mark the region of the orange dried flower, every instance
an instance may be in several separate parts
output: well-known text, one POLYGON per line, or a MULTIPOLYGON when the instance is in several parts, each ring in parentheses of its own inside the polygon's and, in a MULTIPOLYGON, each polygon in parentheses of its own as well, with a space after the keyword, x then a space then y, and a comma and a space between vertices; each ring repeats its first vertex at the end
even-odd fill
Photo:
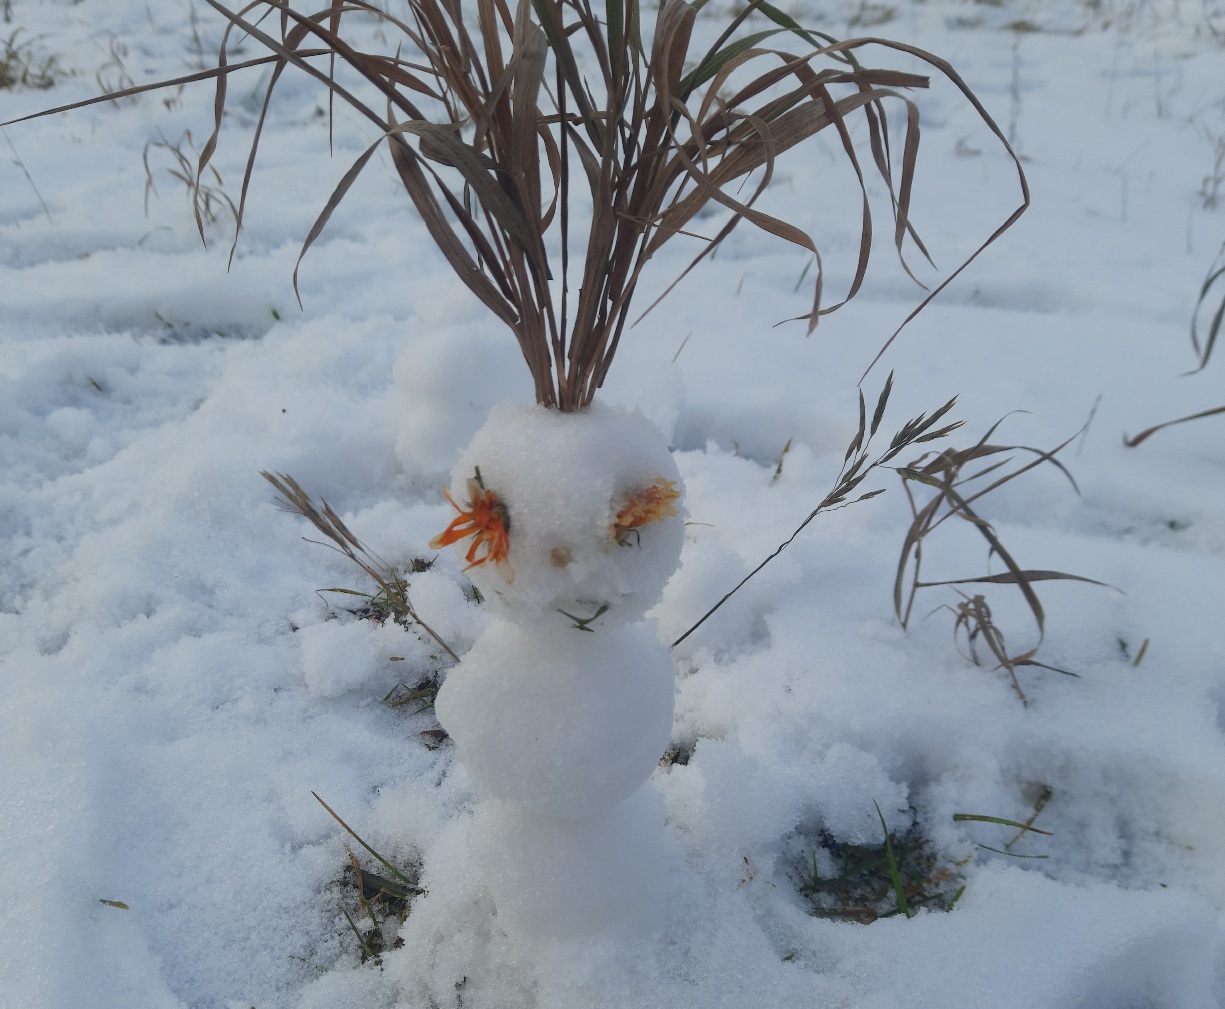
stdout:
POLYGON ((448 488, 443 487, 443 493, 459 514, 442 533, 431 540, 429 545, 433 549, 439 549, 470 537, 472 542, 466 554, 467 566, 465 570, 483 565, 492 561, 507 584, 514 581, 514 572, 508 560, 510 522, 507 510, 494 491, 485 488, 478 467, 475 478, 467 479, 469 503, 466 509, 460 506, 451 495, 448 488))
POLYGON ((659 476, 652 484, 629 495, 610 526, 610 533, 619 545, 631 545, 630 533, 647 524, 679 513, 674 503, 682 496, 674 482, 659 476))

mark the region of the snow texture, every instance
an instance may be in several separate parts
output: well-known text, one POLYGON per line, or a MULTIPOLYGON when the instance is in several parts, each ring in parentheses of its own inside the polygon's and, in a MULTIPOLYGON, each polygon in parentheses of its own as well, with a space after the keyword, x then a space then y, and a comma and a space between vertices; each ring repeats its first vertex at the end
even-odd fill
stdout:
POLYGON ((455 738, 458 757, 482 793, 555 818, 591 816, 630 796, 649 776, 668 746, 673 718, 674 673, 670 654, 655 641, 652 628, 632 626, 586 633, 572 627, 538 627, 499 621, 492 624, 457 666, 450 671, 435 706, 440 723, 455 738))
MULTIPOLYGON (((817 1009, 1213 1009, 1225 1003, 1225 457, 1220 416, 1172 428, 1129 450, 1122 435, 1221 403, 1221 348, 1198 375, 1187 331, 1191 308, 1225 236, 1224 103, 1220 3, 930 0, 911 4, 797 0, 777 6, 836 35, 891 35, 949 57, 1026 159, 1035 205, 905 331, 862 385, 869 405, 892 369, 895 386, 879 437, 957 394, 962 448, 1007 414, 996 440, 1051 448, 1089 423, 1061 455, 1080 491, 1041 468, 981 499, 980 511, 1023 566, 1076 572, 1112 586, 1041 582, 1047 624, 1037 659, 1078 675, 1022 666, 1023 707, 1003 671, 972 663, 953 643, 953 588, 922 589, 909 630, 893 620, 891 591, 910 511, 893 472, 872 475, 883 496, 821 517, 680 647, 670 762, 651 774, 664 814, 655 910, 628 930, 525 941, 506 929, 487 884, 503 867, 481 826, 474 784, 428 707, 381 704, 455 668, 417 625, 370 627, 359 597, 317 590, 377 591, 304 520, 280 510, 259 470, 289 472, 407 578, 416 612, 464 657, 507 604, 474 602, 463 558, 427 548, 455 514, 438 490, 494 404, 531 395, 517 348, 434 252, 383 151, 375 155, 301 265, 299 309, 290 280, 302 237, 351 162, 377 138, 338 103, 331 135, 320 89, 288 74, 269 112, 236 259, 227 272, 231 219, 206 222, 203 248, 171 156, 149 148, 155 187, 144 210, 146 142, 202 143, 213 122, 212 88, 200 84, 4 128, 0 183, 0 1004, 6 1009, 426 1009, 817 1009), (876 803, 896 840, 910 832, 965 889, 958 902, 865 923, 819 915, 803 890, 814 857, 828 874, 836 844, 881 848, 876 803), (382 965, 366 961, 342 910, 368 930, 348 861, 387 874, 312 797, 312 790, 423 890, 404 919, 385 911, 382 965), (1042 835, 954 814, 1033 820, 1042 835)), ((861 297, 806 338, 801 324, 773 326, 811 307, 809 258, 743 225, 623 339, 602 398, 659 425, 687 490, 681 565, 651 616, 671 642, 790 534, 831 488, 858 422, 858 382, 877 350, 922 294, 895 264, 884 216, 861 297)), ((204 4, 171 0, 0 3, 0 38, 29 41, 68 70, 49 91, 0 90, 0 121, 93 95, 127 74, 139 84, 211 64, 221 29, 204 4)), ((924 124, 913 219, 935 261, 947 272, 1016 207, 1015 176, 953 89, 936 79, 917 99, 924 124)), ((819 237, 831 303, 854 275, 860 208, 858 185, 833 135, 779 164, 760 209, 782 211, 819 237)), ((237 200, 260 69, 235 75, 213 184, 237 200)), ((925 545, 930 581, 999 572, 974 529, 947 523, 925 545)), ((1011 645, 1038 644, 1025 608, 1001 585, 980 585, 1011 645)), ((658 252, 637 295, 644 308, 703 248, 697 240, 658 252)), ((940 279, 913 249, 909 264, 926 284, 940 279)), ((718 214, 693 227, 717 234, 718 214)))
MULTIPOLYGON (((638 621, 656 602, 678 563, 684 539, 683 515, 680 510, 631 530, 620 544, 609 531, 627 498, 662 479, 680 487, 680 473, 659 431, 644 416, 608 407, 597 401, 589 410, 569 415, 537 406, 506 404, 496 407, 454 467, 450 490, 456 502, 468 501, 468 483, 479 470, 485 488, 496 493, 509 515, 511 582, 492 563, 466 569, 469 576, 498 614, 537 626, 574 626, 574 617, 587 621, 603 610, 589 626, 611 628, 638 621)), ((462 558, 470 544, 465 539, 454 546, 462 558)))

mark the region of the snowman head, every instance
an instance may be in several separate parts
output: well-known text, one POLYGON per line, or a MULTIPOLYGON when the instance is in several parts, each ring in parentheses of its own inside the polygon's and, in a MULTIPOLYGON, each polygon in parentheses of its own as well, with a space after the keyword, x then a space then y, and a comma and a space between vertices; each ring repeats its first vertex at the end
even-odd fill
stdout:
POLYGON ((519 622, 546 620, 588 629, 637 621, 658 601, 664 585, 678 564, 683 537, 680 475, 660 433, 645 417, 597 404, 580 413, 564 413, 538 406, 507 404, 494 409, 457 464, 446 492, 456 514, 449 527, 430 544, 437 548, 453 543, 463 560, 469 578, 499 616, 519 622))

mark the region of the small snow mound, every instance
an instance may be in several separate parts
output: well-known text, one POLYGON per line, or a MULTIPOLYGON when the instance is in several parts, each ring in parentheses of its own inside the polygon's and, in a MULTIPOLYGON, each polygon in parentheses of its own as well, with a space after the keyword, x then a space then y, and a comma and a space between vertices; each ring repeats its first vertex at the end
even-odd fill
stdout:
MULTIPOLYGON (((297 636, 300 644, 302 668, 307 688, 313 697, 332 698, 362 686, 376 677, 386 666, 391 650, 386 628, 364 620, 348 622, 332 620, 300 629, 297 636)), ((391 626, 397 636, 402 637, 404 632, 396 625, 391 626)))

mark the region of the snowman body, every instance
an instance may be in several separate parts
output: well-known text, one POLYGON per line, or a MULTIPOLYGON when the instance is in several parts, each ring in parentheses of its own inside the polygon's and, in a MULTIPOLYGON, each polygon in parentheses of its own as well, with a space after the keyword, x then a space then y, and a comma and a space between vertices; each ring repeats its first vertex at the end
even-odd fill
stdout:
POLYGON ((595 404, 583 413, 563 413, 537 406, 507 405, 494 409, 455 468, 448 494, 460 515, 434 545, 455 544, 495 619, 461 662, 449 672, 436 700, 436 712, 483 799, 473 819, 473 855, 487 878, 501 919, 509 931, 563 936, 587 933, 647 915, 659 888, 663 803, 647 782, 669 742, 674 703, 673 662, 644 618, 677 565, 683 538, 679 474, 660 432, 643 417, 595 404))

